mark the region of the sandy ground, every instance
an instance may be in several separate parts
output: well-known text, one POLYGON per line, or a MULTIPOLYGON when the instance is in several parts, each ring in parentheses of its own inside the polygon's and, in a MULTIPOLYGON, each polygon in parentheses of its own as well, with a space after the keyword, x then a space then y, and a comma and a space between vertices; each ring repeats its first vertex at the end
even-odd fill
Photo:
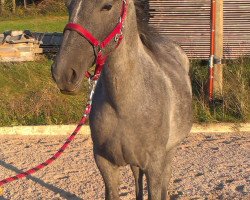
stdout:
MULTIPOLYGON (((234 200, 243 199, 250 200, 250 133, 203 134, 191 134, 182 144, 178 149, 174 162, 173 176, 169 190, 171 195, 170 200, 207 199, 223 199, 234 200)), ((92 149, 92 143, 89 136, 79 135, 62 157, 51 165, 26 179, 19 180, 6 185, 4 196, 0 197, 1 200, 28 200, 49 199, 56 200, 63 199, 78 200, 82 199, 87 200, 99 200, 104 199, 104 186, 100 175, 93 160, 92 149)), ((0 136, 0 180, 6 177, 27 169, 45 160, 55 152, 65 140, 65 136, 0 136)), ((129 168, 127 167, 121 169, 121 180, 120 193, 121 199, 135 200, 134 193, 134 182, 129 168)))

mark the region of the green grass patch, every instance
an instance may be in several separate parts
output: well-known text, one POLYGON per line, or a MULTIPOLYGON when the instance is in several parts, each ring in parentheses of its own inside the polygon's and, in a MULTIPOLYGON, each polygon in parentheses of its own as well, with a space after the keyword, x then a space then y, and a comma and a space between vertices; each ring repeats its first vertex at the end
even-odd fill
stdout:
POLYGON ((68 20, 68 16, 39 16, 35 17, 28 17, 23 19, 9 20, 4 20, 0 21, 0 32, 3 32, 9 30, 30 30, 34 32, 62 32, 68 20))
MULTIPOLYGON (((74 96, 68 96, 61 94, 55 84, 52 80, 51 76, 50 67, 53 62, 44 58, 38 62, 10 63, 0 64, 0 89, 1 93, 0 100, 0 126, 25 125, 63 124, 77 123, 82 114, 86 100, 86 93, 82 92, 80 95, 74 96)), ((83 91, 87 91, 87 83, 84 81, 83 91)))

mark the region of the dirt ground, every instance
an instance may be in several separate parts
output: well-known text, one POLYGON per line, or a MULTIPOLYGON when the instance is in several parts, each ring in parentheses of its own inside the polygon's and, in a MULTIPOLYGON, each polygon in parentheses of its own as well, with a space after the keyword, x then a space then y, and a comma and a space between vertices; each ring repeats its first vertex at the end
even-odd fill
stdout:
MULTIPOLYGON (((219 199, 236 200, 241 199, 250 200, 250 133, 239 133, 207 134, 201 133, 199 134, 191 134, 182 144, 178 149, 174 162, 173 175, 169 190, 171 195, 170 200, 219 199)), ((104 186, 100 175, 94 162, 92 151, 92 143, 89 136, 79 135, 69 148, 65 152, 61 158, 48 167, 25 179, 19 180, 6 185, 4 196, 0 197, 1 200, 33 200, 46 199, 57 200, 61 199, 78 200, 82 199, 87 200, 99 200, 104 199, 104 186)), ((26 170, 45 160, 55 152, 65 140, 65 136, 0 136, 0 180, 21 171, 26 170)), ((134 182, 129 167, 121 169, 121 178, 120 195, 122 200, 135 200, 134 193, 134 182)))

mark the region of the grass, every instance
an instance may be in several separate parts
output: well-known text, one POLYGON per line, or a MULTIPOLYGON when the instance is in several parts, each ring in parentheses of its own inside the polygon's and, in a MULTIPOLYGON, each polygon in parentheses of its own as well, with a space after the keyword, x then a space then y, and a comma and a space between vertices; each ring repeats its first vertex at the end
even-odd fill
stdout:
MULTIPOLYGON (((42 57, 39 61, 19 63, 0 63, 0 89, 1 93, 0 100, 0 126, 24 125, 55 124, 59 124, 76 123, 80 118, 82 114, 82 108, 86 99, 84 95, 73 96, 66 96, 61 94, 51 79, 50 68, 52 61, 46 58, 42 57)), ((3 32, 7 30, 23 30, 28 29, 32 31, 43 32, 62 32, 63 29, 67 21, 67 16, 39 16, 33 17, 29 16, 21 19, 9 20, 4 19, 0 21, 0 32, 3 32)), ((85 83, 85 91, 87 87, 85 83)))
MULTIPOLYGON (((84 104, 87 99, 83 93, 77 96, 67 96, 60 93, 51 78, 50 69, 52 61, 43 58, 38 62, 26 62, 21 64, 19 63, 5 63, 0 65, 0 89, 1 93, 0 100, 0 126, 24 125, 59 124, 63 124, 76 123, 80 118, 82 114, 84 104)), ((87 91, 87 83, 85 82, 83 91, 87 91)))
POLYGON ((203 65, 201 61, 193 61, 192 64, 191 73, 190 71, 191 76, 193 91, 194 117, 196 122, 245 122, 250 121, 250 58, 241 58, 234 60, 226 61, 224 66, 223 75, 224 78, 223 83, 223 94, 221 99, 212 103, 208 102, 208 77, 209 77, 207 65, 203 65))
POLYGON ((23 4, 20 4, 21 0, 19 0, 19 2, 14 13, 12 12, 13 8, 12 2, 12 0, 5 1, 4 7, 2 12, 0 14, 0 19, 3 20, 9 20, 24 19, 28 17, 50 16, 62 16, 67 15, 67 10, 65 5, 65 1, 59 0, 47 0, 37 1, 32 3, 28 3, 26 8, 24 8, 23 4))
POLYGON ((9 30, 30 30, 33 32, 62 32, 67 22, 68 18, 67 16, 40 16, 38 17, 30 17, 13 20, 4 20, 0 21, 0 33, 9 30))

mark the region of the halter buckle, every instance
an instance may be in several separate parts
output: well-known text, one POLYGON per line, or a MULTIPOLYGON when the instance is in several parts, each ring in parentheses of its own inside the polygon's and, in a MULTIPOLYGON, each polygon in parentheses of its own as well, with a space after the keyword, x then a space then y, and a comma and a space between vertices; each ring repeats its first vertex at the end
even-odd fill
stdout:
POLYGON ((120 34, 116 34, 114 40, 116 42, 118 42, 120 38, 123 34, 121 30, 121 33, 120 34))

